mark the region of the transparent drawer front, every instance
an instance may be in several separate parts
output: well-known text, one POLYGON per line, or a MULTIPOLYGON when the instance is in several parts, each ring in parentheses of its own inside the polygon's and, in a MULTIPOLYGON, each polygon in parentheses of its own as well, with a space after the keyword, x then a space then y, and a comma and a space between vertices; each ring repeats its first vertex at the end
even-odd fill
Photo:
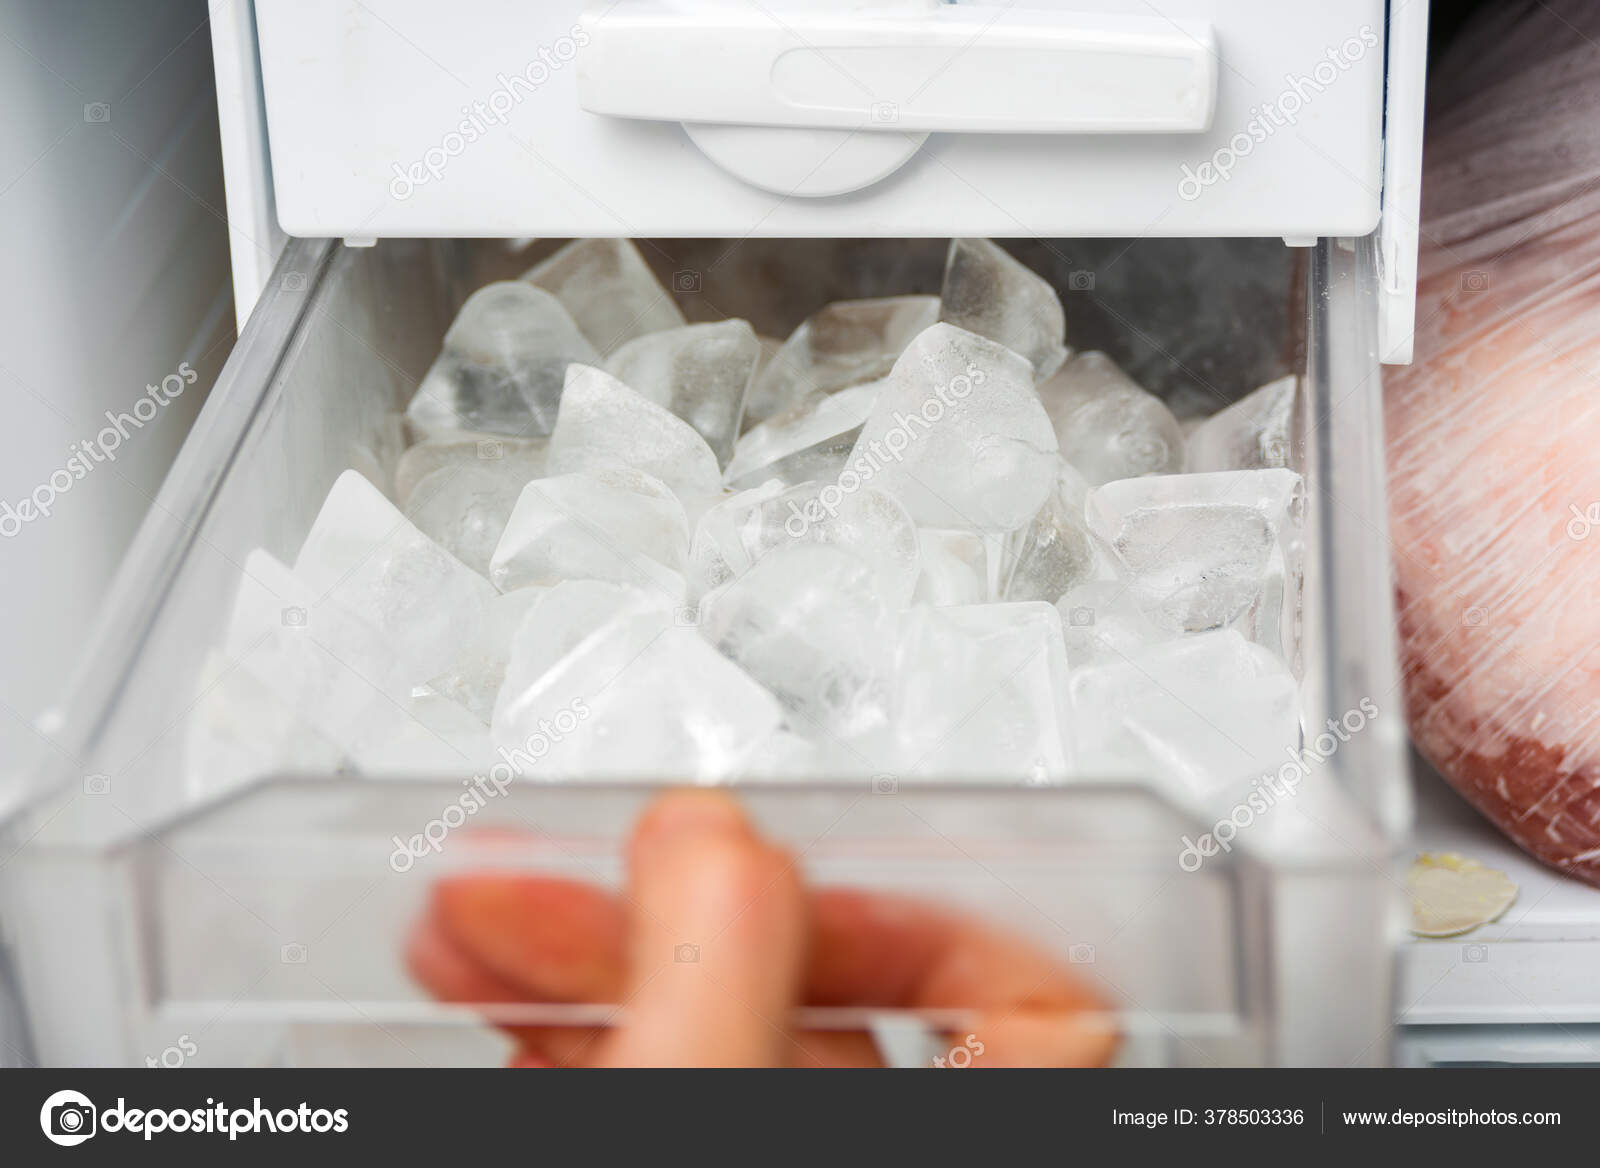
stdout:
MULTIPOLYGON (((615 1004, 525 1000, 510 1004, 446 1005, 428 1000, 406 968, 405 945, 437 880, 464 872, 532 875, 616 889, 624 835, 655 789, 654 785, 514 788, 445 838, 433 829, 460 792, 455 784, 279 780, 259 787, 116 854, 111 883, 131 892, 123 904, 145 921, 120 965, 139 974, 143 1042, 158 1052, 187 1033, 208 1066, 253 1061, 469 1062, 496 1051, 481 1021, 589 1025, 609 1019, 615 1004), (407 854, 397 844, 421 833, 440 842, 407 854)), ((811 885, 912 897, 1026 938, 1101 988, 1127 1036, 1126 1060, 1161 1063, 1257 1062, 1265 1055, 1260 977, 1265 917, 1263 873, 1241 860, 1210 866, 1194 879, 1174 880, 1173 843, 1193 827, 1141 791, 1113 790, 866 790, 851 787, 748 790, 743 797, 757 823, 801 859, 811 885)), ((883 1012, 837 1009, 796 1017, 797 1026, 867 1027, 883 1012)), ((983 1003, 951 1000, 925 1015, 930 1026, 953 1031, 983 1003)))
MULTIPOLYGON (((461 788, 455 777, 340 776, 300 738, 273 777, 252 769, 251 741, 292 732, 249 720, 233 728, 239 750, 217 749, 217 726, 197 727, 207 696, 235 680, 218 654, 246 557, 257 548, 291 561, 335 479, 351 466, 385 480, 405 446, 400 416, 464 298, 487 281, 514 276, 555 246, 396 241, 363 250, 300 240, 290 246, 120 577, 93 662, 63 720, 82 761, 40 772, 37 802, 8 826, 27 846, 4 877, 5 927, 37 1058, 50 1063, 137 1063, 187 1039, 208 1063, 486 1062, 503 1054, 488 1003, 434 1004, 406 970, 403 939, 439 875, 490 867, 616 884, 620 842, 659 775, 632 786, 515 786, 440 850, 397 872, 396 843, 424 830, 461 788)), ((1378 1062, 1388 1055, 1389 839, 1407 815, 1390 642, 1376 363, 1370 347, 1370 256, 1329 242, 1309 256, 1271 241, 1012 241, 1007 247, 1062 291, 1073 348, 1101 348, 1168 401, 1242 394, 1272 378, 1299 371, 1308 390, 1297 459, 1308 477, 1307 558, 1300 647, 1305 734, 1371 696, 1389 714, 1320 763, 1294 816, 1191 871, 1180 854, 1210 827, 1143 783, 875 789, 864 783, 739 789, 760 824, 798 853, 809 881, 915 894, 1024 934, 1099 985, 1127 1038, 1122 1060, 1135 1063, 1378 1062)), ((643 248, 691 322, 737 315, 779 337, 828 300, 939 291, 944 241, 672 240, 643 248)))

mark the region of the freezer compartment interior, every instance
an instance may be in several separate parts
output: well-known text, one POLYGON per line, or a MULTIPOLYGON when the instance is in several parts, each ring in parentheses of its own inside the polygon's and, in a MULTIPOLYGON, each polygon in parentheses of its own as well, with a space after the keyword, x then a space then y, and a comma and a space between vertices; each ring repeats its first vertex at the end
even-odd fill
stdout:
MULTIPOLYGON (((204 1062, 470 1062, 494 1059, 501 1049, 478 1009, 432 1003, 406 972, 403 941, 436 873, 488 864, 615 882, 618 845, 645 789, 517 786, 441 851, 397 872, 395 848, 441 816, 461 784, 374 776, 261 776, 233 757, 197 773, 191 756, 194 710, 227 670, 215 657, 246 555, 258 547, 290 562, 336 476, 353 466, 381 478, 404 448, 400 416, 464 297, 488 280, 515 276, 556 243, 389 241, 368 250, 303 240, 291 244, 119 579, 93 663, 62 719, 82 762, 42 769, 38 801, 10 827, 29 842, 5 884, 12 959, 38 1058, 52 1062, 138 1062, 189 1035, 204 1062), (478 835, 484 824, 519 833, 511 843, 478 835), (68 913, 83 928, 53 928, 68 913)), ((1012 251, 1061 290, 1073 349, 1102 348, 1183 416, 1210 411, 1279 375, 1301 373, 1307 390, 1297 460, 1308 477, 1306 576, 1299 643, 1306 734, 1369 696, 1385 714, 1317 767, 1314 833, 1272 832, 1189 873, 1178 864, 1185 841, 1208 829, 1139 784, 883 791, 816 786, 744 792, 760 820, 797 849, 815 879, 926 891, 1024 931, 1100 984, 1129 1037, 1123 1058, 1146 1063, 1382 1060, 1388 1027, 1389 842, 1408 814, 1391 643, 1369 244, 1326 242, 1309 253, 1261 240, 1012 241, 1012 251)), ((692 322, 736 315, 779 337, 828 300, 939 290, 944 241, 659 240, 641 246, 692 322)))

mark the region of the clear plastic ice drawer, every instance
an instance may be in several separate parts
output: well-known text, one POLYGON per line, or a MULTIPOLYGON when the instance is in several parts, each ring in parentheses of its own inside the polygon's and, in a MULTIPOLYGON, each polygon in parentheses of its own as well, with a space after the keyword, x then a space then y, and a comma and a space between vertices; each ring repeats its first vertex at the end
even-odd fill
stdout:
MULTIPOLYGON (((10 863, 0 867, 6 991, 22 1015, 29 1058, 48 1064, 140 1064, 176 1049, 196 1065, 446 1064, 496 1062, 505 1052, 492 1022, 592 1019, 569 1003, 438 1005, 406 974, 404 938, 439 875, 484 867, 541 872, 609 885, 620 879, 619 844, 650 792, 675 776, 643 774, 627 784, 517 784, 437 854, 397 865, 395 844, 435 817, 460 789, 458 778, 301 773, 195 776, 190 733, 247 555, 258 547, 291 560, 337 475, 396 457, 401 413, 465 296, 488 280, 514 276, 555 243, 388 241, 361 250, 326 241, 292 241, 123 567, 87 668, 57 731, 79 761, 50 760, 5 826, 10 863)), ((1149 782, 873 786, 845 781, 737 786, 755 818, 799 856, 809 880, 926 895, 1027 934, 1098 984, 1126 1036, 1121 1061, 1157 1065, 1380 1063, 1389 1058, 1394 910, 1393 850, 1410 817, 1392 639, 1371 240, 1327 241, 1302 251, 1271 240, 1008 241, 1008 247, 1061 291, 1074 349, 1103 349, 1163 396, 1241 394, 1277 376, 1300 374, 1306 391, 1294 461, 1307 478, 1305 586, 1298 644, 1305 737, 1367 699, 1380 715, 1314 767, 1294 815, 1191 871, 1179 860, 1185 844, 1210 829, 1149 782)), ((779 337, 828 300, 939 290, 943 241, 653 240, 643 250, 692 322, 734 314, 779 337)))

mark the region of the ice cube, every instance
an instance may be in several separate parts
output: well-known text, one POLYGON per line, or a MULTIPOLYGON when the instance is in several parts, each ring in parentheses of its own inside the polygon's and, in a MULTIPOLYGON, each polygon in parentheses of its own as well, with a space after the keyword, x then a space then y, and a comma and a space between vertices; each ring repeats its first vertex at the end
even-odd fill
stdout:
MULTIPOLYGON (((758 333, 758 340, 760 347, 760 351, 755 372, 752 381, 759 379, 765 371, 772 363, 782 349, 784 340, 758 333)), ((742 428, 747 429, 754 423, 747 413, 742 421, 742 428)))
POLYGON ((941 322, 913 339, 886 380, 849 460, 849 467, 876 487, 897 496, 920 525, 1009 533, 1029 522, 1047 498, 1057 474, 1056 436, 1033 388, 1031 368, 1018 354, 978 335, 941 322))
POLYGON ((839 483, 807 483, 784 491, 759 503, 759 523, 748 528, 747 550, 756 561, 772 549, 799 542, 832 545, 853 553, 873 570, 884 601, 896 609, 910 602, 921 569, 916 525, 902 504, 888 493, 867 485, 849 493, 839 483))
POLYGON ((603 354, 610 354, 628 341, 653 332, 684 327, 685 319, 668 291, 657 281, 633 243, 627 239, 596 238, 573 241, 525 273, 522 279, 557 296, 589 340, 603 354))
POLYGON ((502 592, 534 585, 552 585, 568 579, 602 579, 655 589, 681 602, 690 533, 683 506, 663 482, 641 471, 611 467, 535 480, 522 490, 491 560, 489 577, 502 592))
POLYGON ((1301 584, 1300 569, 1302 548, 1299 539, 1280 539, 1269 556, 1260 593, 1244 613, 1228 625, 1254 643, 1268 649, 1286 662, 1294 673, 1300 673, 1300 664, 1297 659, 1298 638, 1296 612, 1301 584))
POLYGON ((941 297, 940 320, 988 338, 1027 358, 1038 381, 1051 377, 1066 358, 1064 309, 1052 286, 987 239, 953 239, 948 254, 941 297))
POLYGON ((494 589, 488 582, 419 531, 373 485, 355 471, 346 471, 335 481, 294 563, 294 573, 310 587, 376 626, 390 641, 408 685, 420 686, 448 668, 462 647, 480 632, 494 589))
POLYGON ((794 543, 772 549, 744 575, 708 597, 702 607, 702 634, 778 697, 803 731, 831 737, 852 738, 887 723, 894 646, 890 614, 871 564, 847 551, 822 544, 794 543))
POLYGON ((616 677, 650 645, 674 625, 670 608, 653 592, 604 581, 570 581, 548 590, 542 615, 538 604, 525 618, 514 639, 504 680, 491 717, 491 735, 498 745, 519 745, 560 709, 584 710, 594 695, 616 677))
POLYGON ((1298 527, 1304 499, 1299 475, 1285 469, 1268 469, 1149 477, 1108 483, 1091 491, 1087 511, 1090 529, 1110 544, 1129 573, 1134 593, 1146 614, 1162 628, 1194 632, 1222 627, 1242 616, 1262 593, 1274 547, 1298 527))
POLYGON ((543 776, 709 782, 732 778, 782 724, 783 710, 774 697, 691 628, 661 623, 654 617, 631 616, 614 621, 586 639, 530 689, 497 706, 492 729, 496 745, 510 751, 525 751, 543 776))
POLYGON ((1116 667, 1091 675, 1074 673, 1073 688, 1074 700, 1085 694, 1106 693, 1105 685, 1113 682, 1130 686, 1125 692, 1138 697, 1151 677, 1163 684, 1195 688, 1216 687, 1278 675, 1284 672, 1283 663, 1267 650, 1251 643, 1234 630, 1216 630, 1205 633, 1166 638, 1138 654, 1133 662, 1113 663, 1116 667), (1146 682, 1139 682, 1134 675, 1141 671, 1148 676, 1146 682), (1124 666, 1138 666, 1131 672, 1121 671, 1124 666))
POLYGON ((603 580, 569 580, 541 591, 504 642, 506 658, 503 681, 493 703, 508 712, 556 666, 592 636, 618 621, 640 618, 635 627, 643 643, 673 623, 682 623, 682 611, 658 592, 603 580))
POLYGON ((836 477, 844 468, 883 383, 872 382, 830 394, 819 393, 808 396, 790 411, 754 427, 738 440, 724 476, 726 484, 735 489, 746 489, 774 477, 787 485, 836 477))
POLYGON ((1291 461, 1294 419, 1299 381, 1292 374, 1263 386, 1199 424, 1186 439, 1188 469, 1195 472, 1288 467, 1291 461))
POLYGON ((698 597, 744 573, 755 560, 750 548, 760 546, 756 531, 763 523, 760 505, 782 493, 783 485, 774 480, 733 495, 708 508, 699 518, 692 537, 689 555, 689 579, 692 595, 698 597))
POLYGON ((210 797, 271 773, 332 776, 346 768, 346 753, 301 718, 270 687, 226 654, 212 651, 204 661, 185 740, 184 764, 186 793, 196 798, 210 797))
POLYGON ((265 551, 257 549, 246 557, 224 647, 228 655, 265 687, 298 718, 345 751, 351 751, 397 716, 409 699, 410 686, 387 636, 353 611, 314 588, 265 551))
POLYGON ((1171 639, 1173 634, 1160 629, 1145 616, 1129 583, 1119 579, 1097 579, 1078 583, 1056 602, 1063 624, 1069 666, 1075 670, 1081 667, 1124 660, 1161 641, 1171 639))
POLYGON ((921 528, 918 533, 921 570, 914 594, 915 604, 937 606, 980 604, 989 599, 987 595, 987 546, 983 537, 974 532, 961 530, 921 528))
POLYGON ((1072 762, 1068 725, 1068 675, 1059 615, 1049 604, 1028 602, 913 609, 906 614, 901 639, 894 718, 901 754, 901 773, 930 778, 1041 782, 1063 778, 1072 762))
POLYGON ((1104 353, 1088 352, 1075 355, 1053 378, 1039 386, 1039 394, 1059 440, 1061 455, 1093 485, 1149 474, 1181 472, 1185 458, 1182 431, 1165 404, 1135 383, 1104 353))
POLYGON ((487 725, 490 719, 496 698, 505 679, 509 660, 520 628, 528 613, 551 588, 526 587, 497 596, 490 602, 484 627, 478 638, 463 650, 449 671, 430 681, 429 689, 458 704, 487 725))
MULTIPOLYGON (((264 551, 248 557, 228 641, 242 668, 266 688, 300 723, 289 734, 308 734, 337 746, 342 766, 376 772, 455 771, 483 759, 488 743, 487 726, 458 705, 433 693, 414 698, 385 635, 329 599, 325 600, 264 551)), ((276 749, 284 760, 300 758, 300 747, 286 741, 276 749)), ((271 723, 276 715, 269 709, 263 715, 271 723)))
POLYGON ((646 398, 689 423, 709 444, 721 467, 727 464, 740 431, 746 397, 760 352, 760 343, 748 323, 732 319, 710 324, 699 324, 647 334, 626 343, 607 358, 604 370, 646 398))
POLYGON ((1031 524, 1022 530, 1009 548, 1003 598, 1012 601, 1042 600, 1054 604, 1070 589, 1103 573, 1102 558, 1083 516, 1089 485, 1069 464, 1060 461, 1055 486, 1031 524))
POLYGON ((639 470, 666 484, 690 507, 721 495, 721 473, 716 457, 702 437, 689 424, 598 368, 576 364, 569 372, 559 414, 547 451, 547 473, 555 475, 612 468, 639 470))
POLYGON ((746 413, 747 423, 758 423, 789 413, 814 392, 828 393, 877 379, 887 374, 909 341, 939 319, 939 298, 927 296, 905 296, 831 303, 814 314, 797 328, 753 384, 746 413))
POLYGON ((468 298, 445 336, 443 349, 421 383, 407 410, 407 419, 422 436, 446 436, 461 429, 530 438, 551 433, 569 363, 596 364, 600 357, 555 296, 522 282, 499 282, 485 286, 468 298))
POLYGON ((490 559, 525 483, 518 474, 497 473, 478 467, 444 467, 423 478, 411 494, 404 512, 416 527, 473 570, 487 577, 490 569, 490 559))
POLYGON ((488 728, 480 718, 456 702, 436 692, 425 691, 412 699, 400 720, 383 735, 370 738, 353 752, 351 763, 362 772, 390 777, 431 778, 483 774, 499 760, 492 748, 488 728))
POLYGON ((780 729, 766 739, 744 762, 737 777, 741 779, 778 781, 785 780, 811 780, 828 775, 821 751, 816 743, 795 733, 780 729))
POLYGON ((875 571, 884 601, 897 609, 909 602, 920 570, 916 528, 905 508, 890 494, 868 487, 845 493, 838 484, 807 483, 787 490, 774 481, 735 496, 707 511, 698 524, 690 556, 695 584, 702 593, 744 573, 771 550, 798 542, 835 545, 855 554, 875 571))
POLYGON ((1083 754, 1079 764, 1085 771, 1119 775, 1143 772, 1172 784, 1173 793, 1198 799, 1277 771, 1299 740, 1297 689, 1293 677, 1272 654, 1228 629, 1164 641, 1123 661, 1074 670, 1071 685, 1075 726, 1083 754))
POLYGON ((394 476, 394 501, 404 510, 417 484, 434 471, 448 467, 481 467, 521 478, 521 485, 543 475, 546 438, 522 440, 487 434, 464 434, 459 436, 426 440, 407 449, 399 459, 394 476))

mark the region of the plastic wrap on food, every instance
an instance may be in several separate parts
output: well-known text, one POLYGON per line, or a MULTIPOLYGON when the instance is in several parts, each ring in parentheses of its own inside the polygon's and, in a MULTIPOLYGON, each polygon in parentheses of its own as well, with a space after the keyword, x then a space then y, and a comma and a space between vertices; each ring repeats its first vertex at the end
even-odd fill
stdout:
POLYGON ((1435 66, 1429 95, 1415 365, 1386 372, 1386 411, 1401 638, 1411 734, 1420 749, 1458 790, 1526 850, 1562 871, 1600 885, 1600 314, 1600 7, 1584 0, 1552 0, 1487 7, 1435 66))

